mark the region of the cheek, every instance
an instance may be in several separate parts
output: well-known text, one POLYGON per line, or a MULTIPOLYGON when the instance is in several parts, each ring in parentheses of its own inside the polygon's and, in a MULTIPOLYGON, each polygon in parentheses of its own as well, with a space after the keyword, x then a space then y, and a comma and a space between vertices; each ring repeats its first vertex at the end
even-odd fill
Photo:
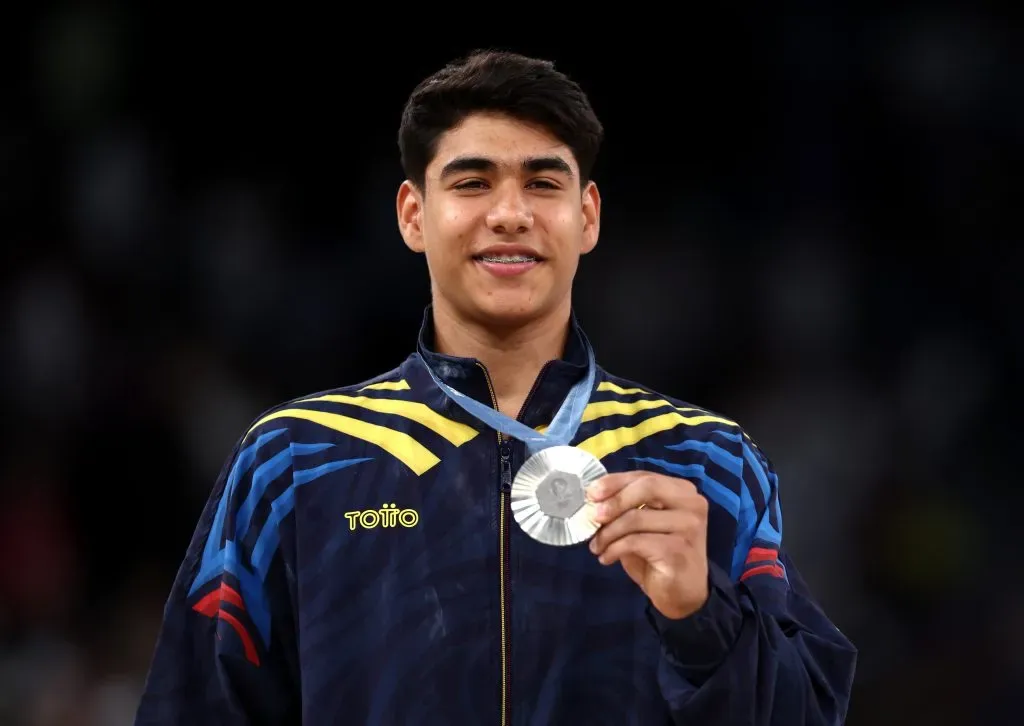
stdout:
POLYGON ((582 245, 583 221, 581 215, 572 211, 563 209, 549 217, 549 230, 558 241, 557 246, 562 258, 561 263, 564 265, 571 262, 575 265, 574 258, 582 245))
POLYGON ((472 241, 472 231, 473 225, 472 216, 464 210, 457 207, 442 207, 433 214, 428 225, 427 245, 429 253, 437 259, 450 260, 454 262, 465 255, 472 241))
POLYGON ((574 205, 562 202, 547 210, 546 217, 551 228, 561 239, 574 244, 582 233, 584 222, 581 210, 574 205))
POLYGON ((457 230, 465 225, 468 214, 466 210, 460 206, 456 205, 450 205, 441 209, 438 216, 440 224, 446 228, 453 230, 457 230))

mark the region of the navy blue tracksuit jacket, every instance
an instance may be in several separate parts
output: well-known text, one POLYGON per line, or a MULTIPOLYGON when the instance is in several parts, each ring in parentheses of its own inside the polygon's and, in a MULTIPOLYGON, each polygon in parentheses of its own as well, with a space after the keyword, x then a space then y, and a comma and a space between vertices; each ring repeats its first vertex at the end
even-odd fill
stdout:
MULTIPOLYGON (((240 438, 215 485, 173 585, 138 715, 137 726, 406 724, 788 726, 839 725, 846 715, 857 651, 817 606, 783 547, 778 479, 769 460, 735 422, 598 370, 592 396, 573 444, 595 454, 610 472, 644 469, 690 479, 710 501, 708 545, 712 595, 702 611, 674 622, 659 615, 619 565, 603 567, 584 543, 567 548, 532 541, 513 521, 509 506, 510 482, 524 459, 524 446, 487 428, 445 397, 424 368, 424 359, 451 387, 493 406, 489 377, 481 363, 432 353, 432 316, 428 307, 415 356, 373 381, 296 399, 265 412, 240 438)), ((544 367, 519 418, 534 428, 548 425, 571 386, 585 374, 585 356, 575 320, 565 355, 544 367)))

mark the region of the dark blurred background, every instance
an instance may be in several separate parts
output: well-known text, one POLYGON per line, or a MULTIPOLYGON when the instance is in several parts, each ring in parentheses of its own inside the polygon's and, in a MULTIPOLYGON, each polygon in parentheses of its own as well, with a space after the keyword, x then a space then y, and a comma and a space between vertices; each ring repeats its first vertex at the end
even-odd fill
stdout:
POLYGON ((1024 586, 1020 573, 1019 397, 1024 291, 1019 217, 1024 134, 1019 36, 1010 20, 940 5, 870 15, 842 2, 824 14, 639 19, 637 26, 593 10, 570 30, 554 30, 536 12, 512 11, 494 33, 443 38, 398 8, 386 24, 341 13, 246 9, 235 16, 74 3, 11 22, 0 116, 3 437, 0 454, 0 723, 26 726, 130 724, 168 589, 219 468, 236 440, 262 410, 288 398, 362 380, 397 365, 411 350, 428 293, 425 263, 401 245, 393 199, 402 178, 395 137, 402 104, 416 82, 456 54, 494 44, 552 58, 585 86, 608 132, 596 175, 606 204, 601 244, 580 268, 576 307, 603 364, 613 372, 740 420, 780 471, 786 543, 827 612, 862 651, 848 724, 1022 724, 1017 696, 1024 681, 1024 586))

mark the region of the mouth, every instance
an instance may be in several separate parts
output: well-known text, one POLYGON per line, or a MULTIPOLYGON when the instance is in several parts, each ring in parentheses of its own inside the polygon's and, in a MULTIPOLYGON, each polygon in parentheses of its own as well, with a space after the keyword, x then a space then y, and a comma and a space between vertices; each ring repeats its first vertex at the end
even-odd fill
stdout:
POLYGON ((474 260, 494 264, 519 264, 534 263, 542 261, 540 257, 532 255, 522 254, 484 254, 474 256, 474 260))
POLYGON ((502 278, 511 278, 527 273, 545 261, 540 257, 527 250, 507 251, 494 250, 473 256, 474 262, 492 276, 502 278))

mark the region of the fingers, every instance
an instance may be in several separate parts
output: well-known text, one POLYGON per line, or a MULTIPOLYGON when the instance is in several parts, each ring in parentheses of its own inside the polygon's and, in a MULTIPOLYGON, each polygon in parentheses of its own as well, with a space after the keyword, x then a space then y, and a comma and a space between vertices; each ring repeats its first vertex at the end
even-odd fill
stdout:
POLYGON ((587 494, 594 501, 600 501, 619 492, 623 488, 639 477, 645 475, 646 472, 626 472, 607 474, 591 484, 587 488, 587 494))
POLYGON ((595 512, 595 521, 600 524, 611 522, 627 510, 635 509, 645 505, 645 511, 651 509, 662 509, 685 508, 689 499, 697 492, 696 487, 687 480, 666 477, 646 472, 629 472, 624 474, 613 474, 602 478, 588 488, 588 497, 597 504, 595 512))
POLYGON ((679 529, 679 511, 644 509, 629 509, 612 521, 599 529, 590 541, 590 549, 595 555, 600 555, 614 542, 633 533, 652 533, 669 534, 679 529))
POLYGON ((659 533, 645 532, 634 532, 616 540, 607 547, 598 558, 602 565, 611 565, 630 555, 634 555, 648 562, 654 561, 663 557, 674 545, 671 535, 659 533))

